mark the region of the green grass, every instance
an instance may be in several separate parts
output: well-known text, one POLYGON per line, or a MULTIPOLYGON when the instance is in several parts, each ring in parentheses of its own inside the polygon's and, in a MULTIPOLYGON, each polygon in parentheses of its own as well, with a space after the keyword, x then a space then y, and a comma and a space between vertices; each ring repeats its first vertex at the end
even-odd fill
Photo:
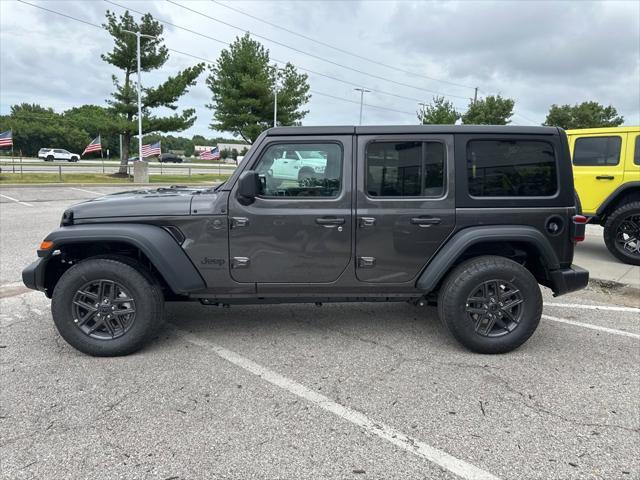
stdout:
MULTIPOLYGON (((57 173, 25 173, 21 175, 18 173, 0 174, 0 185, 15 184, 69 183, 93 183, 98 184, 121 183, 132 182, 132 178, 120 177, 107 174, 79 173, 74 173, 62 174, 62 181, 57 173)), ((190 178, 188 175, 155 175, 150 175, 150 183, 188 184, 205 183, 209 183, 226 180, 230 175, 204 174, 192 174, 190 178)))

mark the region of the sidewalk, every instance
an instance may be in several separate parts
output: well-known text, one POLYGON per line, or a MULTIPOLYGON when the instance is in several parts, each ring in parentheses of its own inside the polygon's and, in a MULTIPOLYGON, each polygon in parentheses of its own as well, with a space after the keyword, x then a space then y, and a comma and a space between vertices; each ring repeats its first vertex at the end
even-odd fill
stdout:
POLYGON ((620 283, 636 288, 640 289, 640 266, 633 266, 621 262, 608 251, 603 240, 602 227, 595 225, 587 225, 585 241, 577 245, 574 257, 574 263, 590 271, 590 279, 620 283))

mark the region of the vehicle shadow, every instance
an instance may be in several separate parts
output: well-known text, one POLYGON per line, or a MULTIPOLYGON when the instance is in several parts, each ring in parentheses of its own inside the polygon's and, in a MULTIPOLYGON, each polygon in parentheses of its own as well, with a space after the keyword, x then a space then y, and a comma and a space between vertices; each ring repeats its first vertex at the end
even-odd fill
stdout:
POLYGON ((357 341, 383 345, 404 345, 408 347, 425 348, 447 345, 451 348, 459 349, 439 321, 436 309, 431 307, 417 307, 405 302, 381 303, 345 303, 325 304, 321 307, 308 304, 238 305, 227 308, 204 306, 198 303, 185 303, 173 302, 166 305, 167 325, 163 334, 168 334, 172 328, 190 332, 213 342, 223 344, 249 338, 266 342, 289 338, 295 343, 295 337, 303 337, 307 340, 314 337, 324 340, 331 336, 338 339, 350 338, 357 341))

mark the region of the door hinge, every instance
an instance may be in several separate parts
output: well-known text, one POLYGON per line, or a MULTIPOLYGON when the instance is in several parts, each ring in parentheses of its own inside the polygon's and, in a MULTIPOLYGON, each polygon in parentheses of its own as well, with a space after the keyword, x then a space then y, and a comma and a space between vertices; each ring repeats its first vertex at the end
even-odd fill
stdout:
POLYGON ((246 227, 249 223, 249 219, 246 217, 231 217, 231 229, 235 228, 246 227))
POLYGON ((370 227, 375 225, 376 219, 373 217, 359 217, 359 225, 361 228, 366 227, 370 227))
POLYGON ((231 268, 236 269, 248 268, 250 264, 250 259, 247 257, 233 257, 232 260, 231 264, 231 268))
POLYGON ((361 268, 372 268, 374 267, 376 262, 376 258, 374 257, 358 257, 358 267, 361 268))

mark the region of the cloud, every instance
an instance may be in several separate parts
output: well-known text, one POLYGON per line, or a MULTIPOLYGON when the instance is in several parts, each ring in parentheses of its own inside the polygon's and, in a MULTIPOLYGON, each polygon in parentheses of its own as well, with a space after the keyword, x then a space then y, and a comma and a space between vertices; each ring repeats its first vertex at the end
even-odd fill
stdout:
MULTIPOLYGON (((229 5, 281 26, 396 68, 390 68, 311 42, 211 2, 191 2, 185 5, 240 28, 224 25, 164 1, 113 0, 129 8, 151 12, 158 18, 227 42, 248 30, 294 48, 262 40, 272 57, 373 90, 365 96, 364 123, 405 124, 417 122, 415 112, 420 101, 428 101, 435 92, 449 95, 459 110, 465 108, 477 85, 481 96, 497 92, 516 99, 514 123, 529 124, 542 122, 551 103, 574 103, 591 100, 613 105, 625 116, 627 124, 640 124, 640 4, 636 2, 534 2, 530 1, 392 2, 235 2, 229 5), (296 51, 301 50, 374 76, 368 76, 296 51)), ((100 59, 100 54, 110 49, 113 42, 105 31, 19 3, 0 2, 0 112, 6 112, 12 103, 36 102, 62 110, 84 102, 102 105, 112 92, 111 75, 120 72, 100 59)), ((312 93, 306 125, 358 123, 359 95, 352 86, 309 72, 312 93)), ((172 26, 164 27, 167 47, 215 61, 224 45, 172 26)), ((107 2, 50 1, 37 4, 101 25, 107 8, 119 14, 124 10, 107 2)), ((196 107, 198 121, 186 134, 216 135, 208 127, 213 113, 204 106, 211 100, 203 75, 196 86, 178 102, 182 108, 196 107)), ((163 69, 143 75, 143 84, 152 85, 199 60, 173 52, 163 69)))

